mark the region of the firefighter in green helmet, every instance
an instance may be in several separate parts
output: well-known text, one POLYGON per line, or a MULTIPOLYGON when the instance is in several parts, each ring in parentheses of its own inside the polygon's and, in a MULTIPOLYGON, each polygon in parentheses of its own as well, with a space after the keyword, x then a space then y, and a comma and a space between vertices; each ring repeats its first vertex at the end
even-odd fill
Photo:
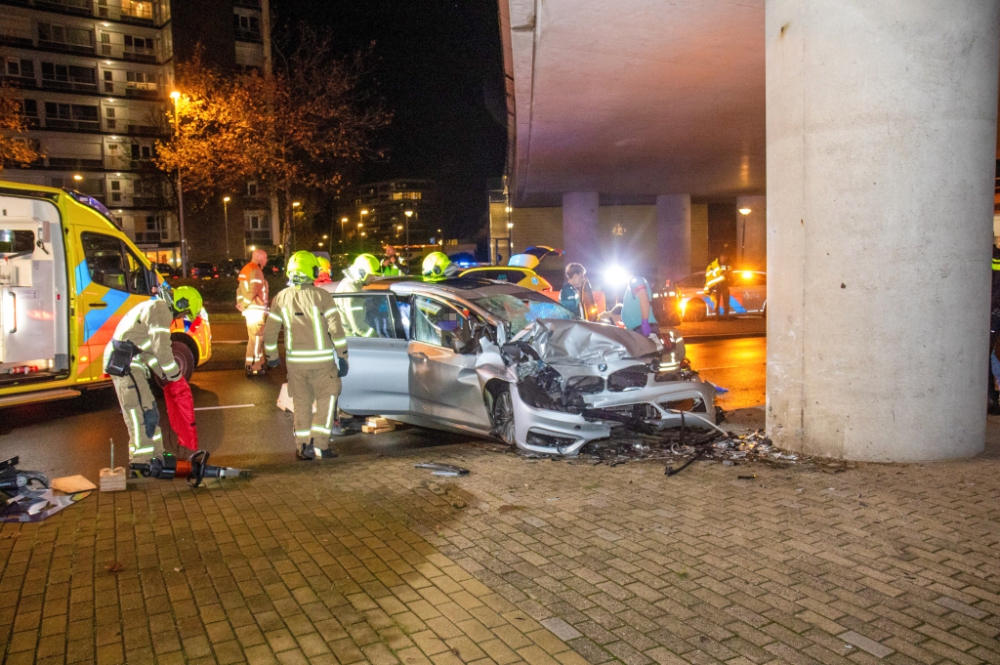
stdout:
POLYGON ((319 274, 319 263, 311 252, 299 251, 290 258, 286 271, 291 283, 273 299, 264 334, 265 349, 269 367, 278 367, 279 361, 277 340, 281 329, 285 330, 288 393, 294 404, 294 433, 297 457, 302 460, 310 460, 337 457, 330 443, 332 436, 341 435, 337 402, 341 389, 341 378, 348 372, 348 354, 347 343, 338 309, 330 293, 313 285, 319 274), (312 411, 314 401, 317 409, 312 411))

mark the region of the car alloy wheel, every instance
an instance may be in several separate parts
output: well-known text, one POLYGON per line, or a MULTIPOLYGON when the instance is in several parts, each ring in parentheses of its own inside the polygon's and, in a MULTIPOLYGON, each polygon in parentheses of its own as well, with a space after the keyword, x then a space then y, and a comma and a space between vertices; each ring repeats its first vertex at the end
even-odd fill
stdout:
POLYGON ((513 399, 508 388, 504 387, 495 397, 492 410, 493 428, 494 434, 505 443, 512 446, 516 445, 513 399))

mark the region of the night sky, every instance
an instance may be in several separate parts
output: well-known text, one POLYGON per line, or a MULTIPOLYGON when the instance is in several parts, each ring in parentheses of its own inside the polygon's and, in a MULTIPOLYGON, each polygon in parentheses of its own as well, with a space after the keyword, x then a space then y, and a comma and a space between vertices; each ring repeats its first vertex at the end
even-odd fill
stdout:
POLYGON ((388 151, 385 161, 365 164, 349 178, 355 182, 368 182, 400 177, 426 178, 436 181, 441 189, 443 224, 453 237, 472 237, 487 225, 487 179, 502 176, 506 141, 502 59, 496 0, 282 0, 274 4, 280 23, 304 20, 313 25, 330 29, 344 53, 362 50, 374 41, 371 63, 371 83, 394 117, 391 127, 381 134, 379 142, 388 151))

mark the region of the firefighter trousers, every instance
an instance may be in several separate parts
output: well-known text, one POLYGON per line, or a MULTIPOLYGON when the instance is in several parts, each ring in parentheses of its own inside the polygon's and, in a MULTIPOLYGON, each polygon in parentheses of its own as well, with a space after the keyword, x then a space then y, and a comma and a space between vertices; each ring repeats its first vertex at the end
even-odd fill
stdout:
POLYGON ((263 336, 268 312, 265 308, 250 307, 242 313, 247 327, 248 339, 245 361, 245 366, 254 371, 258 371, 262 369, 265 363, 265 358, 263 336))
POLYGON ((341 380, 338 376, 336 363, 331 361, 326 363, 309 363, 304 366, 293 363, 288 363, 287 377, 288 393, 292 400, 294 412, 294 434, 297 446, 311 441, 315 444, 325 448, 331 437, 331 429, 337 418, 337 399, 341 391, 341 380), (311 408, 315 400, 315 413, 311 408))
POLYGON ((111 376, 122 410, 124 419, 129 432, 129 453, 130 461, 137 462, 147 461, 150 457, 160 455, 163 450, 162 434, 159 425, 159 414, 155 399, 151 391, 147 377, 142 370, 133 366, 132 372, 124 377, 111 376))

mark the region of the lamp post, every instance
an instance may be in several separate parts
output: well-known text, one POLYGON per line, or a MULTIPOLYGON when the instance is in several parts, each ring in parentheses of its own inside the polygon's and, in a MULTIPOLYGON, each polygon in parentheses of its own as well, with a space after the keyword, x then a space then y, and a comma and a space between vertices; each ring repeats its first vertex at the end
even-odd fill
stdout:
POLYGON ((227 259, 231 258, 230 257, 230 242, 228 222, 228 204, 232 198, 228 196, 223 197, 224 209, 225 230, 226 240, 226 251, 227 259))
MULTIPOLYGON (((177 169, 177 185, 178 213, 181 248, 181 259, 182 275, 188 277, 187 260, 187 247, 184 218, 183 201, 183 195, 181 169, 177 169)), ((175 138, 179 133, 179 107, 181 95, 178 91, 174 91, 169 95, 173 101, 174 111, 174 122, 175 138)))
POLYGON ((404 213, 406 219, 405 222, 405 240, 407 247, 410 243, 409 230, 409 225, 411 217, 415 214, 413 210, 405 210, 404 213))
POLYGON ((738 263, 742 266, 743 262, 745 247, 746 219, 747 217, 752 211, 749 207, 743 207, 738 209, 738 211, 742 217, 742 234, 740 244, 740 249, 738 259, 738 263))
POLYGON ((361 239, 365 235, 361 230, 364 226, 364 216, 369 214, 369 209, 361 209, 359 215, 360 220, 358 225, 359 233, 359 252, 363 250, 363 243, 361 239))

